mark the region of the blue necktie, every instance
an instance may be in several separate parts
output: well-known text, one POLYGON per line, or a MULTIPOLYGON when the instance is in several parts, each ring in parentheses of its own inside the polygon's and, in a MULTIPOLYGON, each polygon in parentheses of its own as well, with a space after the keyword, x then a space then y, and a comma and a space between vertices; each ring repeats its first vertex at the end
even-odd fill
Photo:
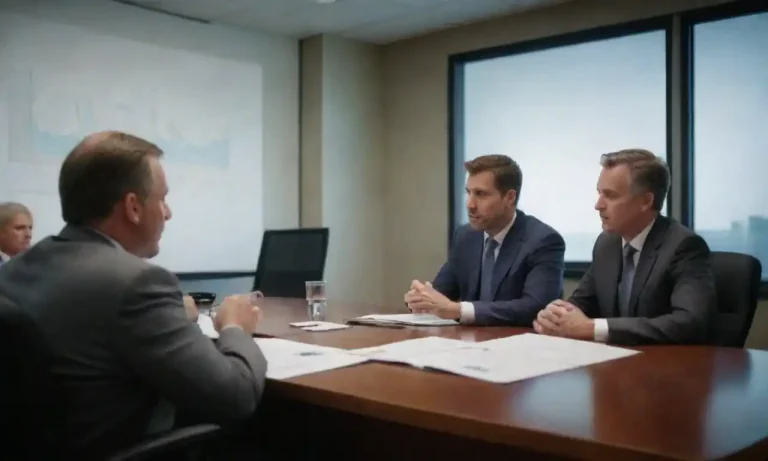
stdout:
POLYGON ((623 266, 621 280, 620 280, 618 297, 619 313, 620 317, 630 317, 629 305, 635 271, 634 254, 638 251, 628 243, 624 245, 623 252, 623 266))
POLYGON ((493 270, 495 263, 495 251, 498 246, 498 242, 489 236, 486 240, 485 248, 481 272, 481 280, 480 301, 493 301, 494 295, 492 291, 492 286, 493 270))

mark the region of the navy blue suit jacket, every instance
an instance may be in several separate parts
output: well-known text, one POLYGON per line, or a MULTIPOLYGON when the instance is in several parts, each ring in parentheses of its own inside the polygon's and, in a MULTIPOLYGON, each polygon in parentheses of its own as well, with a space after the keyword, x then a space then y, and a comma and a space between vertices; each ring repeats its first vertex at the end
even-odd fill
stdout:
POLYGON ((503 240, 494 268, 492 282, 493 302, 479 302, 481 273, 485 233, 464 225, 455 232, 448 260, 440 270, 433 282, 434 288, 452 300, 473 302, 475 310, 475 323, 481 325, 506 325, 530 327, 538 312, 550 302, 561 297, 563 286, 565 244, 561 235, 551 227, 541 221, 518 210, 515 222, 503 240))

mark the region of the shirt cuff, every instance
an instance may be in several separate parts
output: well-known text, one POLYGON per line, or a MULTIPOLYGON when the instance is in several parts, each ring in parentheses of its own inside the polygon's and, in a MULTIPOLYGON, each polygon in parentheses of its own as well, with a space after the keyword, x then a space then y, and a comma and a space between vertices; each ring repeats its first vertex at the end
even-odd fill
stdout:
POLYGON ((475 310, 474 305, 470 302, 461 302, 460 305, 461 308, 460 313, 460 323, 465 324, 473 324, 475 320, 475 310))
POLYGON ((604 343, 608 341, 609 334, 609 330, 608 323, 606 319, 594 319, 594 340, 598 342, 602 342, 604 343))
POLYGON ((244 331, 242 327, 240 325, 234 324, 230 324, 228 325, 227 325, 222 328, 221 327, 220 333, 228 329, 231 329, 236 328, 241 330, 244 331))

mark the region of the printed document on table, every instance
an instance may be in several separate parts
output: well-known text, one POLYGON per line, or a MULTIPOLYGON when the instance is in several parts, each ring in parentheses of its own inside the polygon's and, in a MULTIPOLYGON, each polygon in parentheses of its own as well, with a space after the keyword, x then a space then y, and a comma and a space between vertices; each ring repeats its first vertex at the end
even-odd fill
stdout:
POLYGON ((278 338, 255 338, 254 340, 260 347, 268 362, 267 373, 267 378, 280 380, 313 373, 360 364, 366 362, 368 358, 360 355, 352 354, 345 350, 290 341, 278 338))
POLYGON ((213 319, 206 315, 200 314, 198 316, 197 323, 202 333, 208 337, 214 339, 219 338, 219 334, 216 330, 214 326, 213 319))
POLYGON ((415 326, 443 326, 458 325, 459 323, 454 320, 447 319, 443 319, 431 314, 391 314, 387 315, 383 314, 374 314, 370 315, 366 315, 358 318, 384 323, 391 323, 415 326))
POLYGON ((331 331, 343 329, 347 329, 351 327, 350 325, 340 324, 331 322, 319 321, 307 321, 303 322, 299 322, 289 323, 290 326, 296 327, 309 332, 331 331))
POLYGON ((601 344, 533 334, 524 334, 485 342, 475 343, 475 347, 434 353, 419 360, 425 368, 431 368, 494 383, 508 383, 630 356, 640 352, 601 344))
POLYGON ((541 360, 557 362, 565 366, 580 367, 630 356, 638 353, 640 351, 607 345, 602 343, 528 333, 476 343, 479 347, 490 350, 514 352, 524 350, 541 360))
POLYGON ((433 353, 471 347, 476 344, 459 340, 434 337, 428 337, 405 340, 380 346, 349 350, 350 353, 362 355, 373 360, 408 364, 417 367, 421 367, 421 363, 425 356, 433 353))

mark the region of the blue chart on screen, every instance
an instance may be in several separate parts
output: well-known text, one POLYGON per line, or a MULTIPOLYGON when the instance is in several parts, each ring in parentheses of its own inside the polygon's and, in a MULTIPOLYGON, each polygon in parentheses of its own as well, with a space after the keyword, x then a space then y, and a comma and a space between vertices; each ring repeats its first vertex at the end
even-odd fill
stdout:
POLYGON ((182 163, 186 165, 227 170, 230 163, 230 138, 226 133, 217 139, 191 141, 181 133, 190 131, 190 119, 204 120, 205 114, 189 114, 183 130, 173 123, 166 120, 162 130, 158 127, 158 104, 155 96, 157 91, 152 89, 135 91, 129 88, 125 91, 131 97, 122 97, 120 102, 81 96, 75 97, 71 94, 57 93, 55 89, 41 88, 42 84, 36 80, 33 72, 17 72, 12 74, 9 80, 11 90, 9 99, 11 112, 17 116, 11 120, 10 153, 12 160, 39 163, 59 162, 84 136, 98 131, 110 129, 125 131, 146 138, 160 146, 165 153, 165 161, 172 163, 182 163), (42 105, 46 110, 56 105, 56 112, 61 115, 60 122, 55 122, 55 129, 51 129, 51 118, 44 124, 35 114, 35 108, 42 105), (106 114, 109 118, 101 118, 96 114, 106 114), (47 96, 40 101, 42 91, 47 96))

